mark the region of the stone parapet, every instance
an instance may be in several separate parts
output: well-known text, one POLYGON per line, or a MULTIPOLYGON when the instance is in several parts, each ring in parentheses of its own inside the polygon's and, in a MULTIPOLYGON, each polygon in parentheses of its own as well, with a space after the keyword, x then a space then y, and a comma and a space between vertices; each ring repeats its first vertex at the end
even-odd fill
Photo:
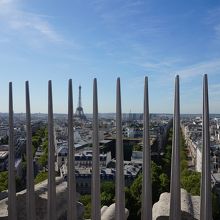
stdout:
MULTIPOLYGON (((182 189, 181 190, 181 219, 184 220, 199 220, 200 218, 200 196, 191 196, 186 190, 182 189)), ((160 195, 160 198, 158 202, 153 205, 153 220, 169 220, 170 204, 170 193, 165 192, 160 195)))
MULTIPOLYGON (((36 211, 36 219, 39 220, 46 220, 47 216, 47 197, 48 195, 47 180, 35 185, 35 189, 36 211)), ((56 178, 56 211, 57 219, 61 220, 66 219, 67 209, 67 183, 61 178, 56 178)), ((26 190, 24 190, 16 194, 17 204, 17 206, 18 220, 27 220, 26 215, 26 190)), ((0 220, 4 220, 8 219, 8 198, 6 198, 0 201, 0 220)), ((77 207, 78 217, 79 220, 83 219, 83 215, 84 209, 83 205, 81 203, 77 202, 77 207)), ((78 202, 79 196, 79 194, 77 200, 78 202)))

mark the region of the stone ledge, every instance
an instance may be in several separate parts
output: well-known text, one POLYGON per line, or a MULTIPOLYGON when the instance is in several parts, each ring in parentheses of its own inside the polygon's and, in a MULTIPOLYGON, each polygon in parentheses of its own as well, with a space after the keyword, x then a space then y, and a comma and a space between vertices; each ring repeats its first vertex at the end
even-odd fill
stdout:
MULTIPOLYGON (((185 189, 181 189, 181 215, 182 215, 181 219, 184 220, 199 220, 200 218, 200 196, 191 196, 185 189)), ((160 195, 160 198, 158 202, 153 205, 153 211, 152 209, 153 215, 153 220, 169 220, 170 200, 170 193, 165 192, 160 195)))
MULTIPOLYGON (((47 184, 47 180, 35 185, 35 190, 36 212, 36 220, 46 220, 47 216, 47 197, 48 193, 47 184)), ((56 177, 56 209, 57 219, 61 220, 62 219, 66 219, 67 201, 67 184, 62 178, 58 177, 57 179, 56 177)), ((18 220, 25 220, 27 219, 26 214, 26 190, 24 190, 16 194, 17 204, 17 208, 18 220)), ((4 220, 8 219, 8 198, 6 198, 0 201, 0 220, 4 220)), ((78 202, 77 203, 78 219, 82 219, 84 208, 82 204, 78 202)), ((77 196, 77 202, 79 198, 79 193, 77 196)))
MULTIPOLYGON (((101 209, 101 220, 115 220, 115 203, 114 203, 109 206, 103 206, 101 209)), ((125 209, 125 219, 127 219, 129 215, 129 211, 126 207, 125 209)), ((85 219, 88 220, 92 220, 90 219, 85 219)))

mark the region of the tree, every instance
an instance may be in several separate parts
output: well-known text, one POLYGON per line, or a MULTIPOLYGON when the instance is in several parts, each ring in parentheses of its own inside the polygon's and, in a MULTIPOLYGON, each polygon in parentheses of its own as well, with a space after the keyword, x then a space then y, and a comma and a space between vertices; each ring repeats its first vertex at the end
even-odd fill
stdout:
POLYGON ((220 200, 219 196, 215 193, 212 193, 212 201, 213 215, 213 220, 219 220, 220 218, 220 208, 219 210, 220 204, 220 200))
POLYGON ((48 140, 47 139, 42 143, 42 147, 45 152, 48 152, 48 140))
POLYGON ((101 192, 106 192, 110 194, 115 194, 115 186, 114 182, 110 181, 103 181, 101 184, 101 192))
POLYGON ((48 172, 44 172, 42 171, 40 172, 39 172, 35 178, 34 183, 35 181, 35 184, 39 183, 47 179, 48 177, 48 172))
POLYGON ((8 189, 8 171, 3 171, 5 172, 0 172, 0 192, 1 192, 8 189))
POLYGON ((84 219, 88 219, 91 218, 91 195, 82 195, 80 198, 80 202, 84 205, 85 209, 84 215, 84 219))
POLYGON ((9 138, 8 135, 4 136, 6 137, 0 138, 0 145, 7 145, 8 143, 9 138))
MULTIPOLYGON (((0 192, 1 192, 8 189, 8 171, 2 171, 4 172, 0 172, 0 192)), ((16 192, 20 191, 24 189, 24 184, 23 184, 21 179, 19 177, 15 176, 16 186, 16 192)))
POLYGON ((33 136, 32 139, 32 144, 36 150, 38 148, 42 142, 41 139, 41 137, 37 136, 33 136))
POLYGON ((106 181, 105 181, 101 183, 101 205, 104 206, 104 205, 108 206, 112 204, 113 202, 114 204, 115 190, 115 186, 114 182, 106 181))
MULTIPOLYGON (((142 189, 142 174, 140 174, 134 181, 130 187, 130 188, 125 191, 126 193, 126 206, 129 210, 130 214, 129 215, 129 219, 135 220, 136 219, 140 219, 141 209, 141 203, 142 197, 141 199, 142 189)), ((157 200, 158 202, 160 194, 164 192, 169 190, 169 179, 167 175, 163 172, 162 168, 152 161, 151 165, 152 185, 152 201, 153 205, 157 200)))
POLYGON ((142 151, 142 146, 138 144, 134 144, 136 145, 133 145, 133 151, 142 151))
MULTIPOLYGON (((105 181, 101 183, 101 206, 105 206, 104 205, 108 206, 115 202, 114 200, 115 194, 115 186, 114 182, 109 181, 105 181)), ((83 195, 80 197, 80 201, 84 206, 85 207, 84 218, 87 219, 91 218, 91 195, 83 195)))
POLYGON ((186 170, 184 170, 181 174, 181 187, 183 188, 189 193, 193 195, 200 195, 200 182, 201 174, 198 172, 186 170))
POLYGON ((161 173, 159 177, 160 181, 160 187, 161 193, 166 192, 170 191, 169 190, 170 181, 168 177, 165 173, 161 173))
POLYGON ((45 167, 47 164, 48 159, 48 155, 49 154, 45 153, 41 155, 38 161, 39 164, 43 167, 45 167))
POLYGON ((181 151, 180 152, 180 157, 181 161, 180 161, 181 179, 181 187, 185 189, 186 191, 192 195, 200 195, 200 183, 201 175, 199 172, 193 171, 188 169, 188 164, 186 146, 184 138, 182 133, 181 132, 180 141, 180 147, 181 151))

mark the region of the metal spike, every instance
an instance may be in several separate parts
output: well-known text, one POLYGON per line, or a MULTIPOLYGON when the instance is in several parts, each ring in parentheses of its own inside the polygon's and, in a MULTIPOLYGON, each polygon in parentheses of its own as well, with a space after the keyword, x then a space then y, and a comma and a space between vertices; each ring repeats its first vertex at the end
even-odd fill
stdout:
POLYGON ((149 109, 148 88, 148 79, 149 78, 145 77, 144 96, 144 122, 143 120, 144 125, 143 144, 143 170, 142 191, 142 220, 152 220, 152 194, 151 173, 151 149, 149 139, 149 109))
POLYGON ((171 169, 171 176, 170 195, 171 193, 170 202, 170 220, 174 220, 181 219, 181 209, 180 178, 180 111, 179 82, 179 77, 177 74, 175 81, 175 92, 174 111, 173 132, 172 156, 171 169))
POLYGON ((116 106, 116 216, 115 220, 125 220, 125 201, 124 182, 124 157, 123 148, 122 129, 122 120, 121 101, 121 95, 120 82, 120 78, 117 79, 116 106))
POLYGON ((201 191, 200 200, 201 198, 200 207, 200 219, 203 220, 212 219, 212 208, 211 187, 211 178, 210 157, 210 144, 209 123, 209 110, 208 89, 208 81, 207 74, 205 74, 203 80, 203 134, 202 159, 202 170, 201 187, 201 191))
POLYGON ((26 98, 26 128, 27 138, 26 145, 27 165, 27 203, 26 207, 27 213, 27 219, 35 220, 36 218, 35 201, 34 182, 34 176, 33 161, 32 142, 31 122, 30 102, 29 85, 28 81, 25 82, 26 98))
POLYGON ((76 194, 75 175, 75 157, 74 159, 75 151, 74 145, 73 126, 73 104, 72 85, 72 81, 73 80, 69 79, 68 98, 68 137, 69 141, 68 146, 68 220, 75 220, 77 219, 76 200, 76 194))
POLYGON ((55 153, 54 138, 54 134, 53 115, 53 111, 52 92, 52 84, 51 80, 49 80, 48 85, 48 211, 47 213, 48 217, 47 219, 49 220, 56 219, 56 194, 55 175, 55 153))
POLYGON ((17 219, 17 215, 16 196, 15 175, 15 159, 14 140, 14 131, 13 112, 13 97, 12 86, 12 82, 10 82, 9 85, 9 164, 8 183, 8 216, 9 220, 15 220, 17 219))
POLYGON ((97 87, 97 81, 95 77, 93 84, 93 148, 92 167, 92 220, 100 220, 101 218, 101 210, 100 191, 100 167, 99 169, 100 163, 99 143, 99 130, 98 111, 98 106, 97 87))

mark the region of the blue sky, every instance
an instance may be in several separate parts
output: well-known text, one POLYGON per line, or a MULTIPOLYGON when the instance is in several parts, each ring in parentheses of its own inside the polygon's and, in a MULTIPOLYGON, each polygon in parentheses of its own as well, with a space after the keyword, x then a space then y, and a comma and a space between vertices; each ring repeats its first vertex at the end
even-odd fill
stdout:
POLYGON ((97 76, 99 97, 99 112, 115 112, 115 100, 116 78, 121 77, 122 99, 122 112, 142 112, 143 106, 143 88, 144 76, 149 76, 150 112, 158 112, 173 113, 173 98, 174 78, 176 74, 180 74, 181 92, 181 113, 200 113, 202 108, 202 75, 207 72, 209 78, 210 112, 215 113, 220 113, 220 1, 191 0, 181 1, 172 0, 166 1, 160 0, 68 0, 57 1, 51 0, 0 0, 0 76, 1 81, 0 92, 0 112, 8 112, 8 82, 13 81, 14 97, 14 112, 25 112, 24 97, 24 81, 29 79, 31 96, 32 112, 47 112, 47 82, 51 79, 53 83, 54 112, 67 113, 67 87, 68 79, 72 77, 74 90, 74 104, 76 108, 78 96, 78 85, 82 84, 82 101, 85 113, 90 113, 92 109, 92 79, 97 76))

